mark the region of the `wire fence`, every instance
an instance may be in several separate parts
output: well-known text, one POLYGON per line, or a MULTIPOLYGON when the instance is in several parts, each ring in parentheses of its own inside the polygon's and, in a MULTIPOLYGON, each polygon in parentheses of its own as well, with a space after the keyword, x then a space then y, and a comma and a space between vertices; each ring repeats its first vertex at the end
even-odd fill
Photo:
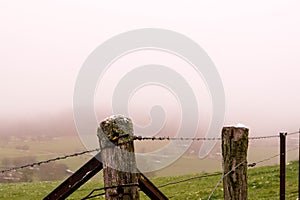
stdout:
MULTIPOLYGON (((237 165, 232 169, 226 173, 221 172, 217 172, 209 174, 199 175, 167 183, 158 186, 156 187, 161 188, 179 184, 195 180, 203 179, 208 177, 221 176, 215 187, 213 189, 208 198, 208 200, 212 197, 219 186, 225 177, 227 176, 235 170, 242 165, 248 161, 245 160, 237 165)), ((34 162, 19 166, 15 167, 7 168, 0 171, 1 174, 12 171, 14 171, 41 165, 66 159, 82 155, 100 151, 100 148, 95 148, 97 149, 88 150, 74 153, 45 160, 37 162, 34 162)), ((165 140, 169 141, 173 140, 190 141, 218 140, 220 141, 223 138, 215 137, 210 138, 204 137, 196 137, 192 138, 180 137, 171 137, 167 136, 161 137, 154 137, 134 136, 132 140, 141 141, 145 140, 148 141, 161 141, 165 140)), ((121 188, 125 187, 138 186, 137 184, 128 184, 126 185, 121 185, 109 187, 105 187, 92 190, 89 194, 81 199, 89 199, 98 197, 106 193, 95 194, 93 193, 97 192, 112 188, 121 188)), ((254 167, 260 164, 271 160, 275 158, 280 156, 280 154, 276 154, 269 157, 248 164, 248 167, 254 167)), ((279 138, 279 135, 267 135, 269 136, 264 136, 250 137, 247 139, 252 140, 260 140, 274 138, 279 138)), ((295 135, 300 134, 300 130, 294 132, 286 133, 287 136, 295 135)), ((299 149, 299 146, 285 151, 290 152, 299 149)), ((251 196, 255 195, 258 191, 251 193, 251 196)))
MULTIPOLYGON (((60 156, 46 160, 26 164, 21 166, 13 167, 1 170, 0 173, 4 173, 6 172, 18 170, 31 167, 37 166, 48 163, 66 159, 69 158, 91 153, 95 152, 100 151, 100 148, 94 148, 96 149, 89 150, 73 153, 68 155, 60 156)), ((192 141, 216 140, 220 140, 223 138, 217 137, 210 138, 206 137, 196 137, 192 138, 182 137, 172 137, 168 136, 160 137, 149 137, 139 136, 135 136, 134 135, 133 140, 144 141, 142 140, 152 141, 173 140, 192 141)), ((279 135, 270 135, 268 136, 249 137, 249 140, 255 140, 273 138, 279 138, 279 135)), ((298 132, 295 132, 287 133, 287 135, 292 135, 299 134, 299 130, 298 132)))
MULTIPOLYGON (((214 173, 197 176, 190 177, 188 178, 175 181, 173 181, 160 185, 156 186, 159 188, 168 187, 166 186, 171 186, 187 182, 201 179, 211 177, 220 176, 221 174, 221 177, 212 191, 208 198, 208 200, 212 198, 216 190, 226 176, 227 176, 234 171, 243 164, 247 162, 246 160, 237 165, 224 175, 223 172, 216 172, 214 173)), ((123 185, 108 187, 104 187, 92 190, 88 195, 83 198, 82 199, 82 200, 95 198, 100 196, 105 195, 105 191, 99 194, 93 194, 96 192, 106 190, 104 189, 119 188, 133 186, 139 186, 135 184, 126 184, 128 185, 123 185)), ((280 156, 280 154, 276 154, 258 161, 248 164, 248 167, 254 167, 258 164, 263 163, 280 156)), ((285 151, 289 152, 297 150, 300 147, 296 147, 285 151)), ((254 192, 249 196, 254 196, 259 190, 258 190, 254 193, 254 192)), ((262 188, 259 189, 261 190, 262 188)))
POLYGON ((100 148, 95 148, 97 149, 83 151, 74 153, 72 154, 61 156, 57 157, 42 161, 36 162, 31 163, 16 167, 14 167, 6 169, 0 171, 0 173, 3 173, 18 170, 26 168, 34 167, 35 166, 39 166, 43 164, 47 164, 48 163, 57 161, 62 160, 73 157, 75 157, 86 154, 98 151, 100 151, 100 148))

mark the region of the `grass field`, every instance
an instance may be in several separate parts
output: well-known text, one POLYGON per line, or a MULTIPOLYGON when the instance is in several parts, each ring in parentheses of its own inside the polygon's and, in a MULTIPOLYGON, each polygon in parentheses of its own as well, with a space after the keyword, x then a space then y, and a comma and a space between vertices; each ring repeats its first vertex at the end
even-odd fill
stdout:
MULTIPOLYGON (((271 200, 279 199, 279 166, 266 166, 262 167, 257 167, 248 170, 248 200, 255 200, 259 199, 264 200, 271 200)), ((198 179, 196 179, 186 182, 167 186, 161 188, 161 191, 170 198, 179 200, 186 199, 207 199, 220 178, 220 175, 216 176, 198 179)), ((26 199, 31 200, 41 199, 56 187, 58 186, 60 182, 34 182, 28 183, 0 184, 0 199, 26 199)), ((299 162, 295 161, 287 165, 286 182, 286 199, 290 200, 294 200, 297 198, 298 190, 298 166, 299 162)), ((94 189, 103 187, 103 180, 98 177, 91 180, 70 196, 68 199, 81 199, 94 189)), ((196 176, 202 175, 204 174, 196 174, 192 175, 177 176, 167 177, 163 177, 151 179, 155 184, 157 186, 170 182, 176 181, 196 176)), ((223 199, 222 185, 221 183, 211 199, 223 199)), ((145 195, 141 192, 141 199, 148 199, 145 195)))

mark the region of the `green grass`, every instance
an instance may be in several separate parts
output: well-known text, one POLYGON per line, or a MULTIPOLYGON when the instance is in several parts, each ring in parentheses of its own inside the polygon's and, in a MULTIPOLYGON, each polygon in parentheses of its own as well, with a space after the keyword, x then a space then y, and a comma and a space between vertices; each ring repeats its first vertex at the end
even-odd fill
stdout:
MULTIPOLYGON (((266 200, 279 199, 279 166, 266 166, 264 167, 257 167, 248 170, 248 200, 258 200, 256 199, 266 200)), ((221 177, 219 176, 208 177, 200 179, 196 179, 186 182, 168 186, 161 188, 161 191, 167 196, 172 199, 176 199, 180 200, 185 199, 207 199, 209 195, 221 177)), ((34 182, 28 183, 0 184, 0 199, 26 199, 30 200, 41 199, 45 196, 61 183, 59 182, 34 182)), ((298 190, 298 167, 299 161, 289 163, 286 168, 286 199, 294 200, 297 198, 298 190)), ((99 177, 88 182, 69 197, 68 199, 80 199, 88 194, 92 189, 103 187, 103 181, 99 177)), ((193 174, 195 175, 190 175, 166 177, 162 177, 151 179, 157 187, 158 186, 167 183, 201 175, 202 174, 193 174)), ((220 184, 211 199, 223 199, 222 184, 220 184)), ((148 199, 145 195, 141 192, 141 199, 148 199)))

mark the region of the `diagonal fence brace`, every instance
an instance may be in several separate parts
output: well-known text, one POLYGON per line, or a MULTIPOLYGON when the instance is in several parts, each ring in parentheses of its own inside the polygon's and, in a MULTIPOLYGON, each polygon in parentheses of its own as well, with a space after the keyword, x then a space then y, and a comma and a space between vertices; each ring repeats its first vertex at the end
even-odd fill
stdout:
POLYGON ((85 183, 96 174, 100 171, 102 170, 103 166, 101 162, 99 161, 100 159, 100 153, 99 153, 91 159, 73 174, 68 178, 49 194, 43 199, 46 200, 59 200, 67 198, 70 195, 85 183))
MULTIPOLYGON (((68 178, 49 194, 43 199, 46 200, 60 200, 65 199, 69 196, 80 187, 96 174, 102 170, 103 166, 101 162, 99 161, 100 159, 100 153, 99 153, 91 159, 72 175, 68 178)), ((139 188, 150 198, 154 200, 167 200, 168 198, 142 173, 139 173, 138 184, 139 182, 139 188)))
POLYGON ((141 173, 140 172, 138 181, 140 189, 152 200, 168 200, 168 199, 152 182, 143 174, 141 173))

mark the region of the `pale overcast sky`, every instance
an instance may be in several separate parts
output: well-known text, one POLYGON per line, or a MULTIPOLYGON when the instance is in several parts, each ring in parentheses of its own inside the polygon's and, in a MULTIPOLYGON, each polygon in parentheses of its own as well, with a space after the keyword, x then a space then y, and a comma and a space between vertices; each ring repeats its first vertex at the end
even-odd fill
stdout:
POLYGON ((184 34, 199 44, 207 53, 216 65, 224 85, 226 100, 225 123, 230 124, 242 122, 248 126, 258 134, 273 134, 280 130, 294 131, 300 129, 300 54, 300 4, 298 0, 265 1, 261 0, 247 1, 144 1, 100 1, 92 0, 88 1, 70 0, 49 1, 27 0, 0 0, 0 119, 11 119, 36 118, 42 115, 53 115, 72 108, 72 99, 75 80, 81 66, 90 53, 103 42, 113 36, 133 29, 144 28, 158 28, 169 29, 184 34))

